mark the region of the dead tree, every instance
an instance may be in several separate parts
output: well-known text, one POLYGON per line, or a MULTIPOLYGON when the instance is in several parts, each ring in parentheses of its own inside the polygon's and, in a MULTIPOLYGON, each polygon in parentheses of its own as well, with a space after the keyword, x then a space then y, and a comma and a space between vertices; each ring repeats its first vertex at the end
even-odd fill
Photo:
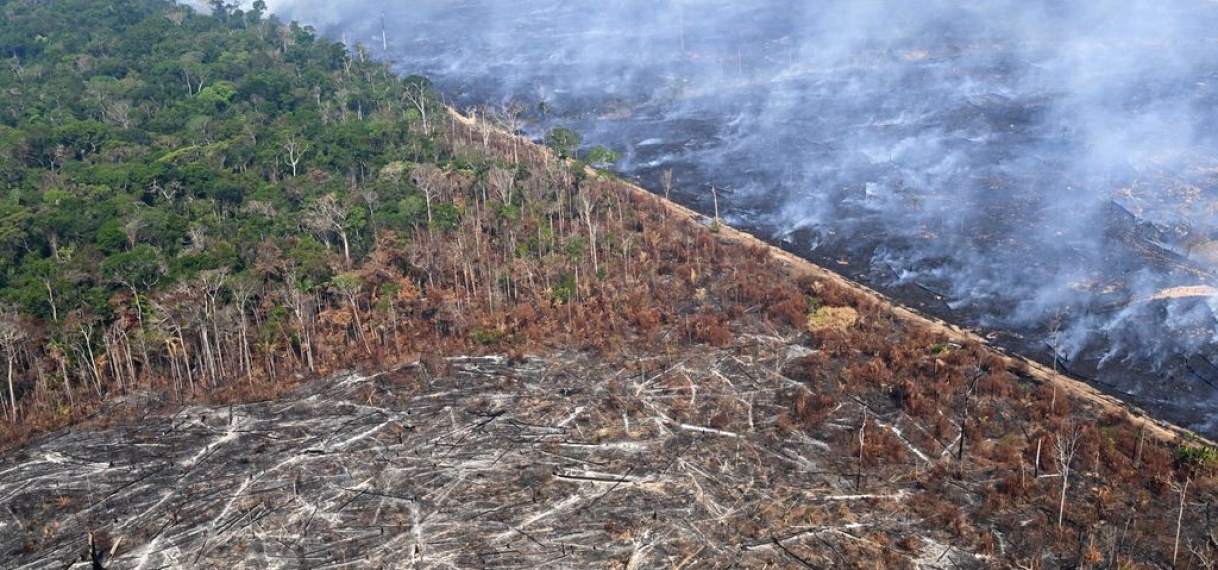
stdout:
POLYGON ((492 190, 500 201, 505 206, 510 206, 515 174, 512 170, 506 168, 492 167, 488 173, 488 183, 492 190))
POLYGON ((321 234, 324 240, 325 233, 333 232, 339 237, 342 243, 345 266, 350 268, 351 262, 347 222, 349 209, 345 204, 341 203, 334 193, 330 193, 313 203, 305 217, 305 222, 308 226, 321 234))
POLYGON ((728 191, 729 195, 731 193, 729 188, 719 188, 715 185, 711 185, 710 190, 713 200, 714 216, 711 228, 717 230, 723 223, 720 213, 718 197, 721 191, 728 191))
POLYGON ((512 152, 512 161, 516 163, 520 162, 518 153, 519 137, 515 136, 524 126, 523 116, 525 111, 525 106, 521 103, 514 101, 510 101, 501 104, 498 108, 493 108, 489 110, 494 120, 511 135, 509 139, 512 152))
POLYGON ((1173 551, 1172 566, 1176 567, 1179 550, 1179 546, 1183 515, 1188 487, 1192 477, 1187 477, 1183 484, 1172 483, 1171 486, 1173 490, 1179 493, 1180 499, 1177 520, 1177 525, 1175 533, 1173 551))
POLYGON ((223 302, 220 296, 229 278, 229 272, 227 268, 212 270, 207 270, 200 272, 197 283, 197 287, 203 294, 202 298, 204 302, 202 316, 205 320, 200 327, 202 345, 208 355, 207 359, 213 373, 213 383, 218 382, 220 378, 226 375, 226 367, 223 354, 223 344, 219 321, 223 302))
POLYGON ((371 350, 363 331, 363 326, 360 314, 361 310, 358 299, 364 284, 358 276, 352 273, 341 273, 333 278, 331 282, 332 289, 348 302, 354 322, 357 336, 363 345, 366 353, 371 355, 371 350))
POLYGON ((301 350, 304 354, 308 368, 312 372, 316 371, 316 366, 314 361, 311 328, 314 310, 314 302, 313 295, 303 290, 297 280, 297 271, 295 265, 291 265, 284 272, 283 283, 283 297, 291 312, 295 316, 300 327, 300 344, 301 350))
POLYGON ((429 228, 433 222, 433 202, 439 198, 446 181, 447 176, 443 169, 433 164, 421 164, 413 170, 412 177, 413 182, 422 191, 425 201, 428 224, 429 228))
POLYGON ((863 493, 862 482, 864 467, 864 453, 866 436, 867 416, 867 408, 861 405, 862 411, 862 419, 858 433, 859 445, 859 449, 858 462, 856 474, 856 489, 858 493, 863 493))
POLYGON ((251 345, 249 331, 249 320, 246 313, 252 305, 253 300, 257 294, 257 282, 248 278, 239 278, 228 282, 228 288, 231 293, 233 306, 237 314, 239 329, 241 349, 240 354, 241 365, 249 383, 253 385, 251 345))
POLYGON ((597 249, 597 232, 598 226, 596 222, 596 199, 589 196, 586 192, 580 194, 578 198, 580 211, 586 225, 588 231, 589 243, 593 265, 594 273, 598 275, 600 270, 597 249))
POLYGON ((283 141, 282 148, 284 153, 282 159, 285 163, 291 167, 293 177, 297 176, 298 172, 298 167, 305 155, 311 148, 307 141, 299 138, 295 135, 290 135, 283 141))
POLYGON ((420 119, 422 129, 424 133, 431 133, 431 125, 429 122, 428 114, 432 107, 430 88, 430 84, 424 80, 410 80, 408 79, 405 84, 402 96, 403 101, 417 111, 420 119))
POLYGON ((9 393, 10 407, 9 419, 15 422, 17 418, 17 406, 14 382, 14 366, 21 343, 28 337, 28 333, 23 329, 15 314, 2 314, 0 318, 0 346, 3 350, 5 355, 7 372, 7 385, 9 393))
POLYGON ((1078 426, 1070 425, 1062 428, 1062 431, 1054 436, 1054 457, 1057 463, 1062 479, 1059 502, 1059 513, 1057 525, 1060 530, 1064 520, 1064 511, 1070 472, 1070 465, 1077 450, 1081 436, 1081 431, 1078 426))

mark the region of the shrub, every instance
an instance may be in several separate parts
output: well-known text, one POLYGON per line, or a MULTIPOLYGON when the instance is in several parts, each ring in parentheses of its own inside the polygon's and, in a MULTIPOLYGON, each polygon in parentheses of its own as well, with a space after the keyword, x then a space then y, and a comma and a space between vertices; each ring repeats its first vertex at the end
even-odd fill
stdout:
POLYGON ((698 314, 687 317, 685 324, 689 338, 698 343, 703 343, 718 347, 726 346, 731 340, 730 328, 726 319, 718 315, 706 314, 698 314))
POLYGON ((850 307, 821 307, 806 317, 806 326, 809 331, 815 334, 834 333, 844 333, 859 321, 859 313, 850 307))
POLYGON ((493 328, 485 328, 480 326, 474 328, 470 333, 470 339, 479 344, 488 346, 496 344, 502 340, 505 335, 504 330, 493 328))
POLYGON ((1179 469, 1191 472, 1212 473, 1218 470, 1218 449, 1201 445, 1179 444, 1175 451, 1174 465, 1179 469))

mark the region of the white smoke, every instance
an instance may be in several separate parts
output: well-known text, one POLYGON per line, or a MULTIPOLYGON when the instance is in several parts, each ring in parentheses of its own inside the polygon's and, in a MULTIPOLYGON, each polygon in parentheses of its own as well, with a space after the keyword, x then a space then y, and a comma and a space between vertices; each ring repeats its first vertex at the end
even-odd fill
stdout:
POLYGON ((863 257, 870 261, 869 277, 879 285, 924 287, 943 295, 947 307, 974 325, 1023 331, 1026 346, 1045 345, 1096 371, 1169 368, 1194 353, 1214 350, 1215 299, 1141 301, 1163 288, 1213 283, 1210 268, 1184 256, 1194 244, 1218 236, 1218 194, 1215 190, 1218 68, 1218 5, 1200 0, 1035 0, 959 1, 835 0, 811 3, 727 0, 627 0, 583 4, 555 0, 269 1, 279 16, 312 24, 330 36, 366 44, 402 71, 429 73, 453 103, 545 102, 553 110, 535 130, 557 122, 581 130, 587 143, 612 145, 625 153, 622 169, 651 181, 662 168, 677 168, 683 199, 704 203, 709 185, 730 189, 721 198, 729 219, 817 249, 811 255, 863 257))

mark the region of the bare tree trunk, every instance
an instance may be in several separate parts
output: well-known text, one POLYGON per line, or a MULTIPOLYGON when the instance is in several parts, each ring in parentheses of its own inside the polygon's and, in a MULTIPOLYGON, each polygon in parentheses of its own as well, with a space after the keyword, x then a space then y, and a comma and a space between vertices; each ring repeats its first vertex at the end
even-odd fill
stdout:
POLYGON ((1034 465, 1034 479, 1039 478, 1040 460, 1042 448, 1043 441, 1043 437, 1037 439, 1037 447, 1034 465))
POLYGON ((248 325, 247 320, 243 312, 239 315, 240 323, 241 355, 241 364, 247 377, 248 383, 252 385, 253 381, 251 362, 250 344, 247 331, 248 325))
POLYGON ((595 213, 595 201, 586 195, 580 195, 580 205, 588 231, 589 237, 589 245, 595 274, 599 275, 599 266, 597 248, 596 224, 594 219, 595 213))
POLYGON ((867 407, 862 407, 863 416, 859 431, 859 453, 856 477, 856 491, 862 493, 862 484, 864 457, 865 439, 865 434, 867 419, 867 407))
POLYGON ((179 344, 182 348, 182 361, 185 368, 187 381, 192 395, 195 393, 195 386, 192 369, 181 326, 176 328, 179 344))
POLYGON ((1062 468, 1062 481, 1059 504, 1059 514, 1057 524, 1059 529, 1062 527, 1064 519, 1064 509, 1068 484, 1069 472, 1069 466, 1065 464, 1062 468))
POLYGON ((91 342, 91 338, 93 330, 92 325, 87 328, 82 323, 79 327, 79 329, 83 343, 83 350, 78 348, 88 366, 88 371, 93 380, 96 389, 99 396, 101 395, 101 373, 98 369, 97 359, 92 349, 91 342))
POLYGON ((1070 472, 1070 465, 1077 449, 1081 433, 1078 426, 1068 426, 1063 428, 1063 432, 1056 435, 1054 439, 1054 454, 1057 461, 1062 478, 1059 503, 1059 513, 1057 525, 1060 530, 1064 521, 1064 510, 1070 472))
POLYGON ((316 372, 309 325, 311 307, 307 306, 304 292, 299 289, 296 283, 296 275, 295 268, 290 268, 284 275, 285 289, 285 297, 297 319, 300 329, 300 336, 301 348, 310 372, 316 372))
POLYGON ((59 322, 58 316, 57 305, 55 298, 54 291, 51 285, 51 280, 46 278, 43 282, 46 289, 50 306, 51 305, 53 322, 59 322))
POLYGON ((248 331, 249 325, 246 310, 255 292, 254 285, 249 281, 242 280, 230 284, 230 289, 232 293, 240 328, 239 332, 241 344, 241 364, 247 377, 247 381, 252 385, 253 381, 252 370, 252 355, 248 331))
MULTIPOLYGON (((139 297, 139 293, 134 286, 130 286, 137 311, 137 319, 139 324, 140 340, 140 344, 143 360, 143 365, 147 366, 150 361, 146 338, 147 340, 147 331, 143 316, 142 305, 139 297)), ((132 383, 136 378, 134 367, 130 366, 132 383)), ((130 350, 128 354, 130 357, 130 350)))
MULTIPOLYGON (((134 384, 137 376, 134 365, 134 357, 129 337, 125 331, 124 331, 121 336, 124 348, 125 360, 128 372, 128 384, 134 384)), ((126 387, 120 383, 120 391, 125 391, 126 387)))
POLYGON ((15 393, 14 366, 20 343, 29 336, 28 332, 22 328, 22 323, 15 314, 2 314, 0 318, 0 347, 5 351, 7 362, 7 380, 11 410, 10 419, 15 422, 18 415, 18 411, 15 393))
POLYGON ((216 306, 213 302, 212 325, 212 335, 215 345, 216 362, 218 373, 221 379, 227 374, 225 362, 223 336, 220 332, 216 306))
MULTIPOLYGON (((120 358, 119 349, 111 331, 103 332, 103 354, 110 366, 110 375, 111 373, 118 382, 121 374, 120 358)), ((103 389, 99 373, 99 380, 97 384, 97 390, 99 398, 103 396, 103 389)))
POLYGON ((183 390, 183 376, 180 364, 178 360, 179 352, 183 349, 176 344, 176 338, 170 336, 170 340, 166 342, 168 346, 169 359, 171 367, 171 371, 173 376, 173 390, 180 400, 183 390))
POLYGON ((205 370, 210 383, 213 388, 217 383, 217 376, 215 362, 211 350, 210 336, 206 324, 202 323, 200 327, 200 347, 202 350, 201 363, 205 370))
POLYGON ((59 355, 57 359, 60 367, 60 372, 64 380, 64 389, 69 401, 69 407, 74 409, 75 407, 73 391, 67 366, 67 356, 66 351, 60 350, 59 355))
POLYGON ((1175 534, 1173 551, 1172 566, 1176 566, 1179 549, 1179 544, 1182 525, 1182 521, 1185 504, 1188 485, 1191 481, 1191 477, 1185 479, 1184 484, 1179 486, 1174 484, 1172 486, 1180 493, 1180 499, 1177 522, 1177 526, 1175 534))
POLYGON ((14 362, 15 356, 11 348, 6 349, 7 371, 7 382, 9 391, 11 411, 10 418, 14 423, 17 419, 17 407, 13 377, 14 362))
POLYGON ((346 268, 351 266, 351 259, 348 235, 346 231, 340 227, 338 232, 342 242, 345 264, 346 268))

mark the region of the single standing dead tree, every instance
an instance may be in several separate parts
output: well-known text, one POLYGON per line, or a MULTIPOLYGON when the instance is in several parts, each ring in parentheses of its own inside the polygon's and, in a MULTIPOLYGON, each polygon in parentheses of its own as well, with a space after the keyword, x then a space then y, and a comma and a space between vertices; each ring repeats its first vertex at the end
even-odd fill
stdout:
POLYGON ((433 202, 439 198, 446 181, 447 176, 444 170, 434 164, 421 164, 413 170, 412 181, 423 193, 425 201, 429 229, 433 221, 433 202))
POLYGON ((14 383, 14 365, 20 344, 27 338, 28 334, 21 326, 16 315, 6 313, 0 315, 0 348, 4 349, 7 371, 7 385, 9 393, 10 404, 9 419, 15 422, 17 418, 17 406, 14 383))
POLYGON ((523 116, 526 109, 523 103, 513 101, 503 102, 498 108, 490 109, 491 116, 499 125, 511 135, 510 140, 513 156, 513 162, 519 162, 518 147, 519 137, 515 136, 524 126, 523 116))
POLYGON ((867 421, 867 408, 861 405, 862 411, 862 420, 860 426, 858 435, 859 441, 859 450, 858 463, 856 475, 856 488, 859 493, 863 493, 862 482, 864 463, 864 458, 865 440, 867 421))
POLYGON ((473 130, 480 136, 482 144, 484 150, 489 150, 491 140, 496 131, 496 125, 494 122, 494 111, 492 107, 481 105, 475 105, 468 109, 467 114, 473 121, 473 130))
POLYGON ((1062 427, 1062 431, 1054 436, 1054 454, 1062 479, 1059 503, 1059 515, 1057 525, 1060 530, 1064 520, 1064 510, 1070 472, 1070 465, 1077 450, 1081 436, 1080 427, 1073 425, 1062 427))
POLYGON ((324 196, 312 204, 305 216, 305 222, 308 226, 321 234, 328 245, 329 241, 325 239, 325 233, 332 232, 338 235, 342 243, 345 265, 350 268, 351 262, 347 222, 349 208, 339 200, 333 192, 324 196))
POLYGON ((599 274, 600 271, 597 250, 596 198, 590 197, 587 193, 581 193, 578 198, 580 211, 588 230, 590 248, 593 265, 594 273, 599 274))
POLYGON ((712 184, 709 189, 713 199, 714 217, 712 221, 711 229, 716 232, 723 223, 720 213, 718 198, 719 193, 725 191, 730 194, 733 191, 729 188, 720 188, 712 184))
POLYGON ((417 77, 408 77, 404 82, 404 88, 402 96, 402 100, 418 113, 423 133, 430 133, 431 129, 428 114, 432 107, 430 82, 425 79, 417 77))
POLYGON ((669 201, 673 185, 673 173, 672 169, 666 169, 661 173, 660 182, 664 192, 664 198, 669 201))
POLYGON ((1177 521, 1177 527, 1175 532, 1172 564, 1174 568, 1177 562, 1184 507, 1185 507, 1186 497, 1188 487, 1192 477, 1187 477, 1182 485, 1174 483, 1171 484, 1172 489, 1180 494, 1180 498, 1177 521))
POLYGON ((308 142, 299 138, 295 135, 290 135, 283 141, 282 148, 284 152, 282 159, 285 163, 291 167, 293 177, 297 176, 298 172, 298 167, 305 155, 311 148, 308 142))

